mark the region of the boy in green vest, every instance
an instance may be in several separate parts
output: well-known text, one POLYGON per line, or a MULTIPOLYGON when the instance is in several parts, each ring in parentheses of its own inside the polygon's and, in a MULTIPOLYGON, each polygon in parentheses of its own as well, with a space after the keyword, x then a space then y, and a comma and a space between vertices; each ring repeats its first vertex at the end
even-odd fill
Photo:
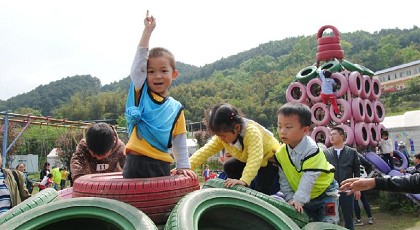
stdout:
POLYGON ((279 166, 280 184, 280 190, 284 195, 284 199, 299 212, 305 211, 310 218, 310 221, 327 222, 337 224, 339 219, 338 210, 338 184, 334 179, 334 167, 327 161, 323 152, 312 138, 308 134, 310 130, 311 122, 311 112, 308 106, 300 103, 287 103, 280 108, 277 113, 278 119, 278 129, 279 139, 283 143, 275 154, 275 158, 279 166))

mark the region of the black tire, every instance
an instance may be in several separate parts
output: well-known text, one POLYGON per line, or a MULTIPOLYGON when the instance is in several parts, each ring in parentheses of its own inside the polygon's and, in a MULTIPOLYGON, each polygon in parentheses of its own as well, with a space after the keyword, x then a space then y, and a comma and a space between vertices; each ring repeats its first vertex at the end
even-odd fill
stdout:
POLYGON ((178 203, 171 213, 165 226, 165 230, 184 229, 192 230, 199 229, 291 229, 300 229, 296 223, 291 220, 288 216, 270 204, 254 196, 249 195, 245 193, 228 189, 215 188, 211 189, 203 189, 195 191, 187 195, 182 199, 178 203))
POLYGON ((199 181, 182 175, 147 178, 137 178, 129 179, 123 178, 121 172, 115 173, 90 174, 79 177, 74 183, 72 197, 100 197, 118 200, 132 205, 148 215, 156 224, 165 224, 171 211, 179 200, 184 196, 190 192, 200 189, 199 181))
MULTIPOLYGON (((46 188, 37 193, 33 196, 27 199, 14 207, 2 215, 0 215, 0 224, 2 224, 12 219, 17 216, 21 215, 21 214, 30 210, 49 203, 53 201, 57 198, 58 194, 58 193, 55 189, 51 188, 46 188)), ((1 229, 7 229, 5 228, 0 228, 1 229)))
POLYGON ((313 222, 309 223, 302 228, 302 230, 346 230, 347 228, 342 227, 336 224, 334 224, 323 222, 313 222))
POLYGON ((132 230, 143 229, 158 229, 148 216, 139 210, 132 206, 116 200, 100 198, 72 198, 50 203, 33 209, 22 214, 19 218, 15 218, 0 225, 0 229, 13 229, 17 230, 30 229, 58 229, 63 230, 80 229, 116 229, 132 230))
MULTIPOLYGON (((305 212, 303 215, 298 212, 290 205, 263 193, 257 191, 240 185, 236 185, 228 189, 245 193, 252 196, 256 197, 272 205, 287 215, 291 219, 300 227, 306 225, 309 221, 309 219, 305 212)), ((224 182, 226 181, 217 178, 208 180, 203 186, 202 189, 209 188, 224 188, 224 182)))

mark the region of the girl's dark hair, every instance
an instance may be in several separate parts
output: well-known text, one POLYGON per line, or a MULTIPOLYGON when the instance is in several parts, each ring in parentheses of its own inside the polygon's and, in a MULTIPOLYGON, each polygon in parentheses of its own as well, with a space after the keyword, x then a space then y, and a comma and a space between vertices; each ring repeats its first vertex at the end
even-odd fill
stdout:
POLYGON ((50 167, 50 163, 48 162, 44 162, 43 169, 46 170, 49 165, 50 167))
POLYGON ((232 105, 225 103, 220 103, 222 104, 218 104, 212 108, 208 114, 207 119, 207 124, 211 132, 215 133, 220 132, 230 132, 234 131, 234 128, 236 124, 242 124, 243 119, 242 118, 242 113, 232 105))
POLYGON ((87 130, 86 137, 86 142, 88 149, 92 151, 96 154, 98 155, 102 155, 110 151, 114 145, 114 141, 116 141, 116 133, 113 127, 110 125, 106 123, 100 122, 102 123, 97 123, 92 126, 87 130))

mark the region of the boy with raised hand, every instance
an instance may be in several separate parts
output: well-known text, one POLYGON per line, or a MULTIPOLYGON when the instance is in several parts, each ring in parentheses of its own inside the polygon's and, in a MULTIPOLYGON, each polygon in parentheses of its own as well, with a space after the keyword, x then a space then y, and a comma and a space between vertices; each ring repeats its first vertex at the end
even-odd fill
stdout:
POLYGON ((277 113, 278 119, 278 130, 279 138, 283 143, 280 148, 275 154, 275 158, 279 164, 280 187, 280 191, 283 192, 285 200, 297 210, 302 213, 304 209, 312 221, 322 222, 337 223, 339 219, 338 212, 338 184, 334 179, 334 167, 327 161, 323 152, 312 138, 308 134, 311 124, 311 112, 308 106, 300 103, 287 103, 280 108, 277 113))
POLYGON ((144 29, 140 41, 132 66, 130 75, 132 82, 128 93, 126 105, 126 117, 128 129, 130 136, 128 143, 126 145, 126 152, 127 156, 123 171, 123 178, 144 178, 166 176, 173 174, 182 174, 194 178, 198 177, 194 171, 190 170, 190 166, 186 140, 186 123, 182 104, 168 95, 168 90, 172 83, 177 78, 178 72, 176 69, 174 56, 169 50, 159 47, 154 48, 149 51, 149 41, 152 33, 156 26, 156 20, 153 16, 149 16, 148 10, 144 22, 144 29), (171 171, 170 167, 174 160, 169 153, 171 146, 176 163, 176 168, 171 171))

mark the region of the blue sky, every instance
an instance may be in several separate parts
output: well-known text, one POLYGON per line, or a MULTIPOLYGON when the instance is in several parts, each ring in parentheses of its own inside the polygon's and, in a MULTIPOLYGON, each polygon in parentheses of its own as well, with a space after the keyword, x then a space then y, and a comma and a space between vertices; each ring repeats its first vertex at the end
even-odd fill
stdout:
POLYGON ((280 1, 267 0, 251 1, 244 0, 240 1, 204 0, 198 1, 188 0, 166 1, 162 0, 144 1, 135 0, 113 1, 86 0, 60 1, 42 0, 36 1, 24 0, 18 1, 0 0, 0 99, 4 100, 22 93, 28 92, 40 85, 78 74, 89 74, 100 79, 103 85, 120 80, 128 76, 131 64, 143 27, 143 21, 147 9, 157 20, 157 26, 152 36, 150 46, 162 46, 171 50, 178 61, 199 66, 211 63, 225 57, 245 51, 267 42, 302 35, 314 35, 322 25, 333 25, 343 32, 353 32, 359 30, 372 32, 390 28, 411 28, 415 25, 419 26, 420 18, 418 11, 420 2, 403 0, 397 2, 388 0, 380 1, 319 1, 301 0, 289 1, 286 6, 280 1))

